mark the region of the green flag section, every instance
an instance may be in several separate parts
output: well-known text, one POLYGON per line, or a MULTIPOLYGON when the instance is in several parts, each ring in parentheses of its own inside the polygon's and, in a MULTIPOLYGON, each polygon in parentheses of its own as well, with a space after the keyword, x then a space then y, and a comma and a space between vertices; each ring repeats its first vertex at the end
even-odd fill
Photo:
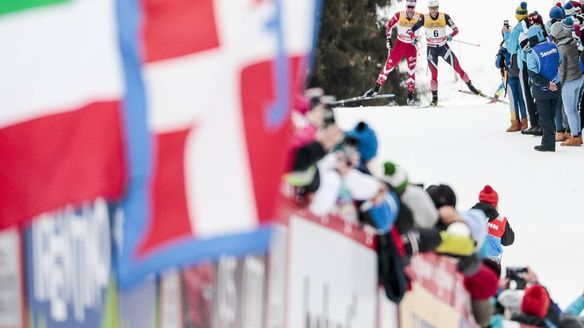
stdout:
POLYGON ((0 16, 11 13, 25 10, 33 8, 56 4, 61 3, 72 2, 72 0, 2 0, 0 3, 0 16))

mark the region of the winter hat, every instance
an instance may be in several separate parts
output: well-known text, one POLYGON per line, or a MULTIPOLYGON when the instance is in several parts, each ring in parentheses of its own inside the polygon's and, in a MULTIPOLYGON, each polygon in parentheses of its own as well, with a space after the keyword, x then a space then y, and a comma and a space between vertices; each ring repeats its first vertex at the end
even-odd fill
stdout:
POLYGON ((521 1, 520 6, 517 7, 516 11, 515 16, 518 21, 521 21, 527 18, 528 16, 527 4, 526 2, 522 2, 521 1))
POLYGON ((564 29, 563 22, 559 21, 553 24, 550 33, 551 37, 552 36, 557 40, 563 39, 567 37, 572 37, 571 31, 565 28, 564 29))
POLYGON ((562 20, 565 16, 564 10, 561 7, 555 6, 551 8, 549 15, 550 19, 562 20))
POLYGON ((463 282, 465 287, 469 292, 472 299, 484 300, 488 299, 496 294, 498 290, 498 279, 496 275, 490 268, 483 264, 479 269, 475 275, 469 277, 465 277, 463 282))
POLYGON ((498 205, 498 193, 489 185, 485 185, 483 189, 480 191, 479 196, 479 201, 482 202, 490 204, 497 209, 498 205))
POLYGON ((574 26, 574 22, 572 18, 573 17, 566 17, 562 22, 564 28, 570 30, 572 30, 574 26))
POLYGON ((352 138, 358 141, 357 146, 363 162, 367 162, 376 156, 377 152, 378 146, 377 138, 374 130, 369 127, 366 122, 359 122, 352 130, 346 133, 346 137, 352 138))
POLYGON ((525 292, 526 291, 522 290, 504 289, 497 297, 497 301, 503 306, 508 309, 514 314, 520 312, 521 303, 525 292))
POLYGON ((526 288, 521 305, 521 310, 523 313, 536 316, 540 318, 544 318, 548 312, 548 308, 550 304, 550 300, 547 292, 543 286, 539 285, 533 285, 526 288))
POLYGON ((437 209, 444 206, 451 206, 456 207, 456 196, 454 192, 448 185, 441 184, 439 185, 430 185, 426 190, 429 195, 434 203, 437 209))
POLYGON ((438 212, 432 200, 426 191, 422 187, 415 185, 409 185, 401 196, 400 201, 411 209, 413 216, 413 220, 418 227, 425 228, 431 228, 435 226, 439 218, 438 212))
POLYGON ((565 16, 569 16, 574 14, 575 13, 575 9, 572 3, 571 2, 567 2, 564 6, 563 9, 564 7, 565 16))
POLYGON ((416 7, 416 0, 407 0, 406 3, 406 7, 416 7))
POLYGON ((543 19, 539 13, 537 12, 539 11, 534 11, 528 15, 528 26, 531 26, 535 24, 538 24, 543 27, 544 25, 543 19))
POLYGON ((406 189, 408 185, 408 179, 407 175, 403 169, 399 166, 391 162, 388 161, 384 163, 384 175, 381 179, 389 184, 398 194, 402 194, 406 189))

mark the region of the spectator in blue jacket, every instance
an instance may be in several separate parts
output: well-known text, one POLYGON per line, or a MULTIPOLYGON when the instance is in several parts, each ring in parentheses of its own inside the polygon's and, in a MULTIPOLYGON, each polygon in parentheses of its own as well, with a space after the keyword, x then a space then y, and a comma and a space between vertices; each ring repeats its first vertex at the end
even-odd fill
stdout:
POLYGON ((377 154, 378 147, 378 143, 375 131, 365 122, 359 122, 351 131, 347 132, 346 136, 348 141, 352 140, 357 148, 360 154, 360 163, 357 168, 361 171, 369 174, 370 172, 367 166, 370 160, 374 158, 377 154))
POLYGON ((534 25, 529 28, 527 35, 529 42, 530 50, 527 55, 527 63, 532 95, 536 100, 537 110, 539 117, 539 124, 543 131, 541 144, 533 148, 538 151, 555 151, 555 135, 554 118, 556 109, 561 96, 561 88, 559 72, 559 66, 561 62, 560 54, 556 45, 552 42, 547 42, 542 29, 539 25, 534 25))

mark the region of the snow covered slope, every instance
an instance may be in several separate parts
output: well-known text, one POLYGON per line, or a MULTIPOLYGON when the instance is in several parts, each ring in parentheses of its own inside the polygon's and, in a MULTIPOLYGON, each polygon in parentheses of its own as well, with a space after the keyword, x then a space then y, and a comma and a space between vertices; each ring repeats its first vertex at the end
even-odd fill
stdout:
MULTIPOLYGON (((504 20, 508 20, 512 27, 516 24, 515 11, 521 1, 516 0, 470 1, 450 0, 440 0, 440 11, 448 13, 461 31, 454 39, 480 44, 479 48, 450 41, 450 46, 458 57, 462 67, 467 73, 476 87, 482 90, 485 94, 492 95, 500 82, 500 75, 494 65, 495 57, 502 39, 501 30, 504 20)), ((456 99, 460 96, 454 90, 467 88, 462 82, 455 77, 454 70, 440 58, 439 65, 439 91, 441 99, 456 99)), ((429 98, 428 92, 430 77, 427 67, 425 42, 422 40, 421 51, 418 56, 417 79, 417 89, 424 100, 429 98)), ((529 12, 537 10, 546 22, 552 5, 558 1, 546 0, 526 0, 529 12)), ((427 13, 427 0, 418 0, 417 11, 427 13)), ((404 9, 405 1, 396 4, 389 12, 393 12, 404 9)), ((372 75, 372 83, 376 77, 372 75)), ((424 34, 423 27, 420 32, 424 34)))
POLYGON ((584 147, 568 148, 557 145, 557 153, 541 153, 533 150, 533 146, 539 143, 540 138, 505 132, 509 124, 508 106, 501 104, 485 104, 485 99, 456 92, 456 99, 441 102, 442 108, 376 107, 340 108, 336 110, 337 120, 342 128, 349 129, 360 120, 365 120, 376 130, 380 143, 378 161, 391 160, 403 166, 409 173, 410 181, 428 184, 443 183, 451 185, 457 194, 459 211, 467 209, 476 203, 479 192, 485 184, 491 184, 499 194, 500 212, 508 217, 516 235, 515 244, 506 248, 503 257, 503 266, 531 266, 539 275, 540 281, 549 287, 553 297, 564 307, 584 290, 584 147))

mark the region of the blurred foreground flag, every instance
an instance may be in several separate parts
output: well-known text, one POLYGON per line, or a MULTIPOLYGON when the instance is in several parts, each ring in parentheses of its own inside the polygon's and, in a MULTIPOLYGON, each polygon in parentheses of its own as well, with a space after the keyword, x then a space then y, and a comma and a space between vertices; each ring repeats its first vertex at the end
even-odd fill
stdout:
POLYGON ((148 120, 153 136, 153 177, 150 191, 143 194, 147 208, 140 208, 139 195, 125 203, 124 247, 120 265, 121 284, 132 283, 146 274, 170 267, 191 264, 203 259, 214 259, 226 254, 237 255, 266 251, 270 236, 269 223, 273 219, 290 132, 290 111, 295 94, 303 88, 308 59, 314 40, 316 0, 144 0, 144 43, 145 55, 144 80, 148 103, 148 120))
POLYGON ((125 177, 121 116, 121 100, 124 93, 124 84, 119 47, 115 0, 1 0, 0 5, 0 37, 2 47, 0 57, 0 229, 26 221, 38 214, 70 204, 78 204, 85 200, 91 201, 96 198, 118 199, 123 192, 125 177))

